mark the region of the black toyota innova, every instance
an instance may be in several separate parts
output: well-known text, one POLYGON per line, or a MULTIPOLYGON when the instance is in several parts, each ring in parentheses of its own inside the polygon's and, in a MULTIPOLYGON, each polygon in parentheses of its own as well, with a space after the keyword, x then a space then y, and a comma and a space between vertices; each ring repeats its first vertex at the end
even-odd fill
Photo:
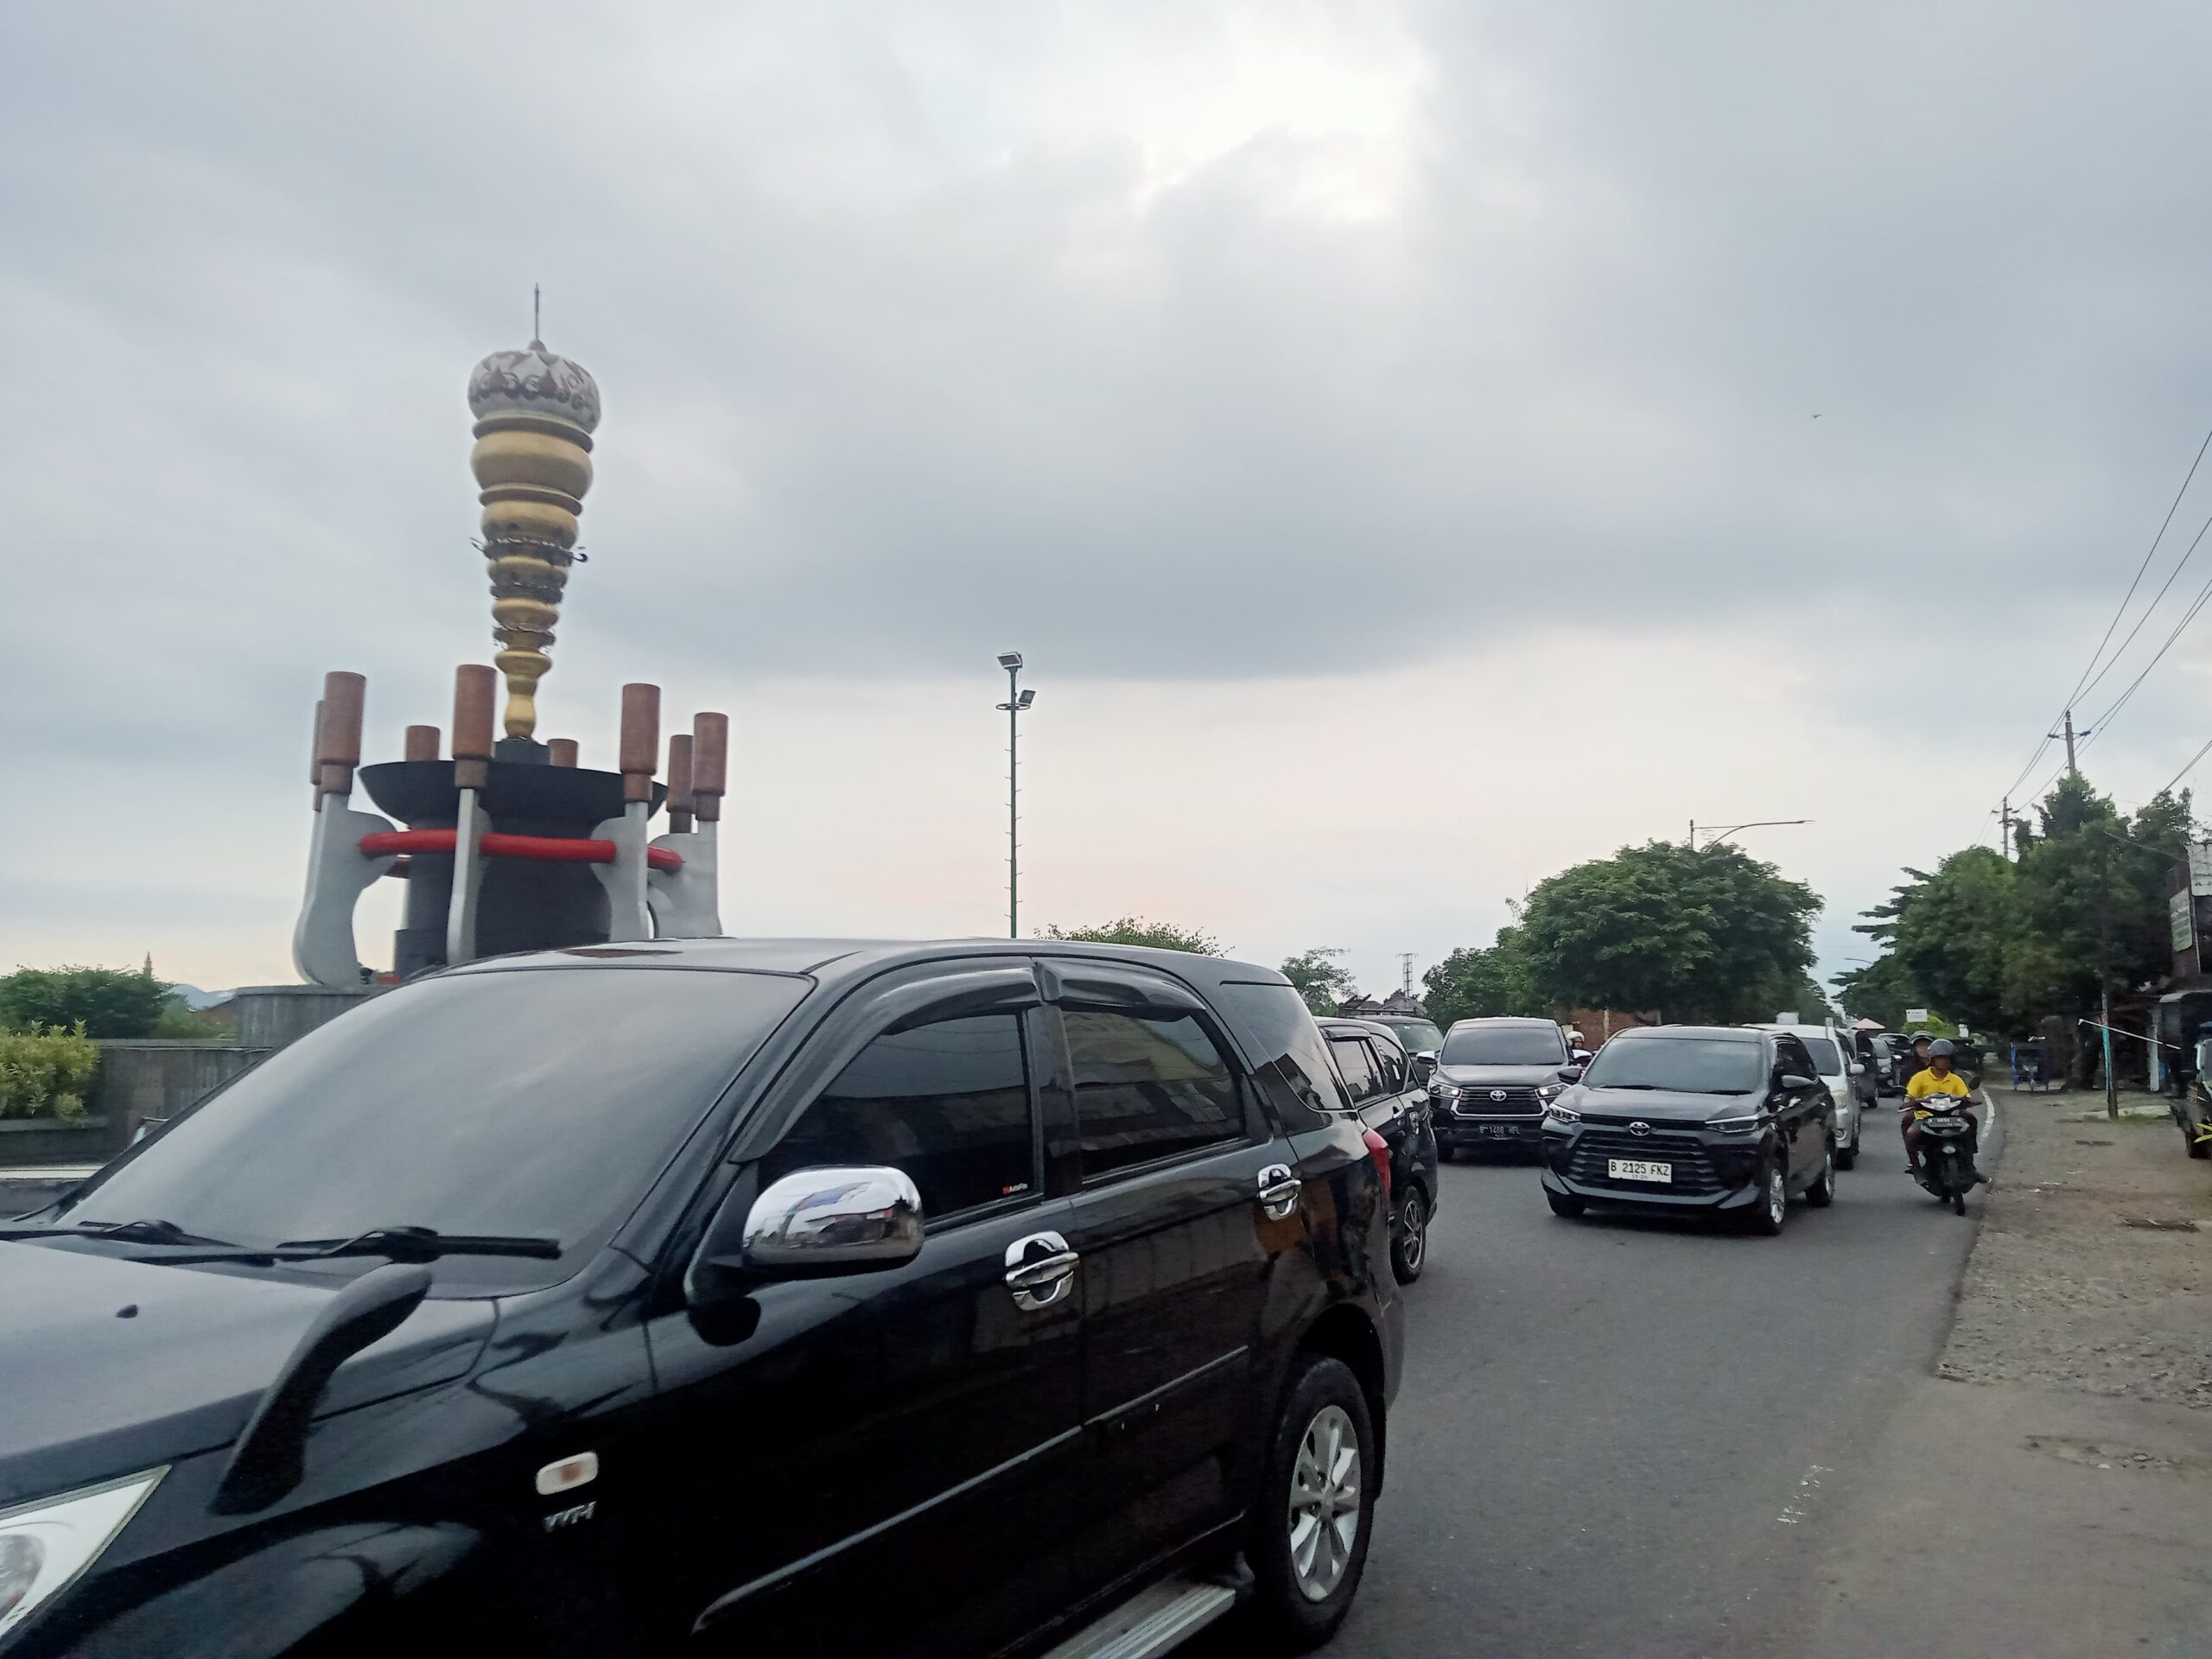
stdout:
POLYGON ((1388 1151, 1347 1108, 1313 1020, 1274 971, 1187 955, 1039 943, 893 944, 722 940, 598 947, 487 961, 394 989, 298 1042, 183 1114, 56 1205, 0 1229, 0 1656, 89 1659, 802 1653, 809 1655, 1149 1654, 1241 1604, 1253 1646, 1310 1647, 1340 1623, 1363 1573, 1402 1341, 1389 1254, 1388 1151))

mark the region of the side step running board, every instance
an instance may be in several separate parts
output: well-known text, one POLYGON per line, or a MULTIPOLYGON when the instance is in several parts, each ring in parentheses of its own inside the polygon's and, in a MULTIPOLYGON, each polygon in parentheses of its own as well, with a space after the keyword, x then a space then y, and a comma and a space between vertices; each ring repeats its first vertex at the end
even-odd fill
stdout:
POLYGON ((1162 1580, 1109 1611, 1091 1624, 1051 1649, 1042 1659, 1158 1659, 1231 1610, 1238 1599, 1236 1591, 1223 1583, 1177 1577, 1162 1580))

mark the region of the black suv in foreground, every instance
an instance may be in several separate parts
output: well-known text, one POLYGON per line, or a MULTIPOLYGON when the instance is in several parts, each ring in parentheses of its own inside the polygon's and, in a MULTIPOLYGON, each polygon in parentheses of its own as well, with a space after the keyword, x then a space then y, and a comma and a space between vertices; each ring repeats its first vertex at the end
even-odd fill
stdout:
POLYGON ((1140 1653, 1246 1601, 1254 1644, 1289 1649, 1324 1640, 1344 1617, 1364 1567, 1403 1339, 1389 1257, 1388 1161, 1348 1109, 1313 1019, 1273 970, 1176 953, 984 941, 925 945, 715 940, 594 947, 486 961, 397 988, 296 1043, 181 1115, 51 1209, 0 1230, 0 1634, 10 1658, 724 1653, 982 1656, 1082 1642, 1084 1653, 1140 1653))
POLYGON ((1428 1092, 1435 1111, 1437 1141, 1446 1156, 1460 1151, 1514 1147, 1534 1152, 1541 1144, 1545 1106, 1565 1089, 1577 1061, 1558 1023, 1547 1019, 1501 1017, 1459 1020, 1446 1032, 1428 1092))
POLYGON ((1816 1208, 1833 1202, 1835 1175, 1835 1107, 1800 1039, 1785 1030, 1660 1026, 1614 1035, 1579 1079, 1547 1108, 1541 1181, 1553 1212, 1576 1217, 1592 1201, 1738 1216, 1757 1230, 1771 1236, 1782 1230, 1789 1197, 1801 1192, 1816 1208))

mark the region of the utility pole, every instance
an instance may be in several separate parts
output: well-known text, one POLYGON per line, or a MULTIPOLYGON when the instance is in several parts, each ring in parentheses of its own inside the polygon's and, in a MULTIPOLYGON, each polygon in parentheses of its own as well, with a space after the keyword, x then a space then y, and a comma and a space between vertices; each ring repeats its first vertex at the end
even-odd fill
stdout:
POLYGON ((2113 1069, 2113 1052, 2108 980, 2101 988, 2101 1032, 2105 1090, 2108 1118, 2117 1120, 2117 1090, 2113 1069))
POLYGON ((1402 965, 1402 989, 1409 999, 1412 995, 1414 952, 1400 952, 1402 965))
POLYGON ((1008 774, 1008 910, 1009 938, 1018 938, 1018 717, 1033 704, 1034 690, 1019 690, 1018 683, 1024 659, 1019 652, 1001 653, 996 660, 1009 676, 1008 702, 996 706, 1009 715, 1008 774))
POLYGON ((2008 797, 2002 801, 2001 814, 2000 851, 2008 860, 2012 855, 2012 817, 2011 813, 2008 797))
MULTIPOLYGON (((2071 775, 2078 775, 2075 753, 2076 735, 2069 707, 2064 713, 2063 733, 2067 755, 2068 772, 2071 775)), ((2062 733, 2050 733, 2050 736, 2055 739, 2061 736, 2062 733)))

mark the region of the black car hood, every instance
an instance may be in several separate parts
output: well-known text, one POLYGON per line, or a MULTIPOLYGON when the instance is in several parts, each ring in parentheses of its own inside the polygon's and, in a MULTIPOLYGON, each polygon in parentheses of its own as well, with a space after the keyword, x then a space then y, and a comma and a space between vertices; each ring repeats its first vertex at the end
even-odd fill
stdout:
MULTIPOLYGON (((294 1346, 345 1279, 332 1279, 328 1288, 269 1273, 158 1265, 116 1255, 116 1248, 0 1242, 0 1506, 174 1460, 232 1441, 294 1346)), ((429 1300, 397 1330, 348 1362, 335 1374, 317 1409, 318 1417, 467 1374, 497 1317, 490 1301, 429 1300)))
POLYGON ((1560 1084, 1559 1070, 1567 1063, 1564 1059, 1548 1065, 1439 1065, 1436 1076, 1440 1079, 1462 1087, 1532 1087, 1546 1084, 1560 1084))
POLYGON ((1643 1119, 1671 1125, 1700 1124, 1715 1118, 1747 1116, 1762 1109, 1758 1095, 1719 1095, 1632 1089, 1593 1088, 1580 1085, 1569 1103, 1574 1109, 1587 1116, 1624 1120, 1643 1119))

